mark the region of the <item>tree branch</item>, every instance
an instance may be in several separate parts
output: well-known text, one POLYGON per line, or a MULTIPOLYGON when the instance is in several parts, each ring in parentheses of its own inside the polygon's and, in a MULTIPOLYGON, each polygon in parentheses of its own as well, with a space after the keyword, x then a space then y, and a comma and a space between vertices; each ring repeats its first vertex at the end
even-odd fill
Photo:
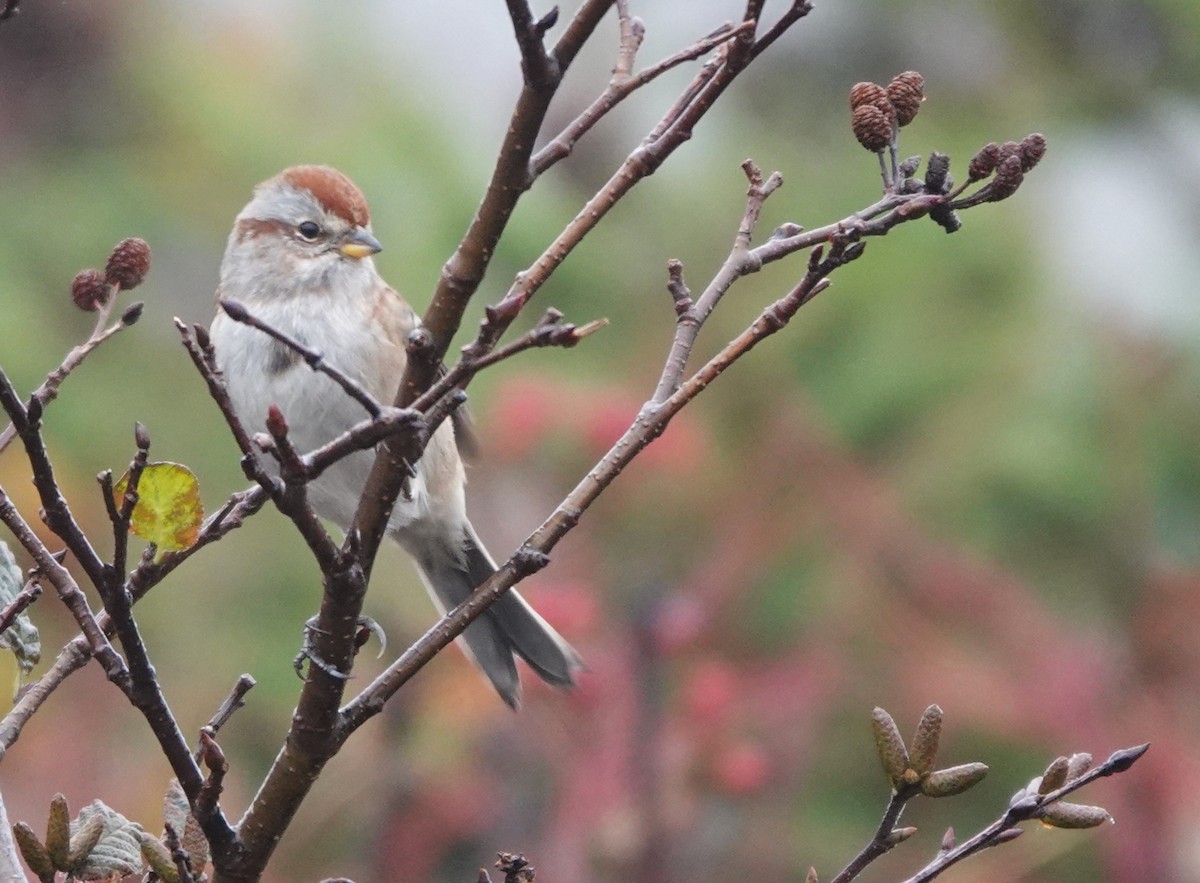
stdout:
POLYGON ((827 274, 861 255, 864 244, 850 242, 851 236, 843 233, 832 238, 827 258, 815 251, 804 279, 788 294, 765 309, 756 321, 662 403, 647 403, 632 425, 562 503, 493 576, 476 589, 464 602, 449 612, 346 706, 341 715, 341 739, 381 710, 387 700, 503 593, 548 562, 548 553, 577 524, 588 507, 650 441, 662 433, 673 416, 727 368, 759 342, 784 327, 797 310, 827 286, 827 274))
POLYGON ((18 617, 34 603, 42 595, 42 587, 36 577, 29 580, 12 601, 0 609, 0 636, 9 629, 18 617))
POLYGON ((531 167, 534 177, 539 176, 558 162, 570 155, 578 141, 614 108, 638 89, 685 62, 691 61, 727 42, 738 38, 754 29, 755 21, 743 21, 740 25, 725 24, 708 36, 635 74, 631 74, 631 67, 644 36, 644 27, 640 20, 629 16, 626 2, 618 2, 621 33, 617 62, 607 88, 582 112, 560 132, 548 141, 532 158, 531 167))
MULTIPOLYGON (((416 360, 411 354, 393 404, 402 407, 410 404, 435 381, 439 366, 461 322, 469 300, 479 286, 518 200, 532 183, 530 158, 550 103, 563 76, 614 0, 584 0, 550 54, 556 63, 555 76, 546 82, 526 81, 512 113, 493 173, 482 201, 465 235, 443 268, 439 283, 422 320, 431 340, 425 357, 416 360)), ((408 463, 389 445, 384 445, 377 456, 353 524, 368 576, 386 527, 387 518, 404 483, 408 463)))
POLYGON ((305 345, 291 336, 261 320, 252 314, 247 307, 235 300, 224 298, 218 304, 229 317, 235 321, 258 330, 283 344, 302 357, 311 370, 324 374, 336 383, 352 398, 364 407, 370 416, 377 417, 382 410, 382 405, 365 389, 330 363, 326 362, 323 354, 305 345))
POLYGON ((1060 787, 1045 794, 1019 794, 1000 817, 968 840, 954 848, 940 851, 933 861, 903 883, 927 883, 958 862, 994 845, 1005 842, 1021 822, 1039 818, 1048 807, 1098 778, 1110 776, 1127 770, 1150 748, 1148 743, 1115 752, 1103 763, 1060 787))
MULTIPOLYGON (((72 349, 58 368, 48 374, 42 384, 32 393, 31 398, 39 402, 43 409, 56 398, 61 384, 83 361, 93 350, 122 330, 136 323, 141 315, 143 304, 139 302, 133 304, 125 310, 117 323, 105 329, 105 325, 116 299, 111 297, 100 309, 94 330, 86 341, 72 349)), ((0 434, 0 452, 6 449, 16 435, 15 425, 10 423, 0 434)))
POLYGON ((24 446, 33 471, 33 481, 43 506, 45 522, 65 543, 84 569, 90 581, 95 585, 101 584, 106 577, 103 563, 71 512, 67 502, 60 492, 40 431, 40 418, 43 406, 38 399, 32 397, 27 407, 23 404, 6 375, 0 370, 0 406, 5 410, 24 446))

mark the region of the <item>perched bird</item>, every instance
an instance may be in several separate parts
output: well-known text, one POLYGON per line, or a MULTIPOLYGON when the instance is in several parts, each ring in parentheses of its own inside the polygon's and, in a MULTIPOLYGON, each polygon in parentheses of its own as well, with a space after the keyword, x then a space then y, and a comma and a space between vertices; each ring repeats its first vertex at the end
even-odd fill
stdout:
MULTIPOLYGON (((261 320, 303 342, 382 401, 391 402, 406 365, 405 340, 420 320, 406 301, 379 276, 371 256, 382 249, 372 231, 367 204, 359 188, 343 173, 326 166, 295 166, 262 183, 236 219, 221 265, 217 314, 211 326, 211 340, 235 410, 249 430, 260 429, 272 404, 286 416, 292 441, 301 452, 316 448, 367 417, 363 408, 325 375, 311 370, 293 350, 256 329, 233 321, 218 308, 222 297, 239 301, 261 320)), ((388 523, 388 533, 412 557, 434 601, 443 611, 456 605, 497 569, 466 516, 464 501, 465 471, 450 420, 435 431, 388 523)), ((576 651, 513 590, 509 590, 464 631, 465 647, 507 704, 517 708, 521 689, 514 656, 522 657, 543 680, 560 687, 571 687, 582 662, 576 651)), ((345 528, 351 523, 375 455, 366 450, 342 460, 309 486, 309 498, 316 512, 345 528)))

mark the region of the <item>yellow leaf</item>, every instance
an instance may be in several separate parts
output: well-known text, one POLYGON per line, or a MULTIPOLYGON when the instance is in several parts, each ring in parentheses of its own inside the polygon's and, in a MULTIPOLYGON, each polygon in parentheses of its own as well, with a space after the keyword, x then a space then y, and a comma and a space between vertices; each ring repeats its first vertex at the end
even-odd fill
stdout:
MULTIPOLYGON (((203 512, 197 478, 186 466, 170 462, 148 463, 141 474, 137 489, 139 499, 132 513, 131 528, 135 534, 155 544, 160 551, 176 551, 188 548, 196 541, 203 518, 203 512)), ((117 483, 113 490, 116 506, 121 507, 128 480, 128 471, 117 483)))

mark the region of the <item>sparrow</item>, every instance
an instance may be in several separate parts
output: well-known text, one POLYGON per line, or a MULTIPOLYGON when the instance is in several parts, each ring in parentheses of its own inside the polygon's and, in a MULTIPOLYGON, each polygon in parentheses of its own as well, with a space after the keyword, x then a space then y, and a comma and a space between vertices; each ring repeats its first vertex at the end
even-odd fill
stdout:
MULTIPOLYGON (((217 314, 209 331, 217 362, 238 419, 253 432, 264 425, 269 408, 276 405, 286 418, 292 443, 302 452, 316 448, 368 417, 363 408, 328 377, 311 369, 294 351, 255 328, 233 321, 219 308, 222 298, 237 300, 260 319, 311 348, 381 401, 392 401, 406 366, 405 338, 421 322, 411 306, 379 275, 372 258, 382 247, 372 231, 367 201, 349 177, 326 165, 293 166, 257 186, 250 201, 237 216, 221 263, 217 314)), ((411 557, 436 606, 443 612, 460 603, 497 569, 466 515, 464 493, 466 477, 455 426, 447 419, 434 432, 390 518, 386 531, 411 557)), ((577 652, 512 588, 464 630, 461 644, 510 708, 520 705, 520 681, 514 658, 521 657, 545 682, 570 688, 583 664, 577 652)), ((339 461, 308 486, 309 501, 318 515, 348 529, 376 455, 364 450, 339 461)))

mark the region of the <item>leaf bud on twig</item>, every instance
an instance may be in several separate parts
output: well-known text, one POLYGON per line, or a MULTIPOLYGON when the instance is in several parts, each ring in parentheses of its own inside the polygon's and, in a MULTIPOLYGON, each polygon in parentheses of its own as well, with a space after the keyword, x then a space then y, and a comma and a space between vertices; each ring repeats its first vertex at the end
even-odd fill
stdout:
POLYGON ((1040 820, 1049 827, 1068 829, 1084 829, 1098 826, 1104 823, 1113 821, 1111 815, 1102 807, 1057 801, 1046 808, 1040 815, 1040 820))
POLYGON ((941 194, 946 192, 947 188, 950 159, 948 155, 934 150, 930 155, 926 167, 925 186, 926 192, 933 194, 941 194))
POLYGON ((122 314, 120 318, 121 324, 127 327, 137 323, 141 318, 144 308, 144 302, 139 301, 130 305, 122 314))
POLYGON ((13 825, 13 832, 17 844, 23 857, 31 870, 38 876, 39 880, 48 880, 53 881, 55 877, 55 870, 45 846, 41 842, 31 827, 26 822, 19 822, 13 825))
POLYGON ((985 778, 990 769, 983 763, 968 763, 932 772, 921 782, 921 792, 927 796, 935 798, 952 796, 962 793, 977 784, 985 778))
POLYGON ((894 720, 884 709, 876 707, 872 714, 872 726, 876 748, 884 771, 893 787, 898 789, 905 784, 904 775, 909 765, 908 753, 894 720))
POLYGON ((276 404, 271 404, 268 409, 266 424, 268 430, 273 437, 277 438, 286 436, 289 431, 289 427, 285 417, 281 409, 276 404))
POLYGON ((909 766, 919 775, 923 776, 933 771, 937 755, 944 717, 944 713, 937 704, 929 706, 922 715, 909 748, 909 766))
POLYGON ((47 824, 45 844, 50 860, 56 869, 65 871, 69 870, 70 835, 70 819, 68 805, 65 797, 60 791, 52 799, 47 824))
POLYGON ((940 852, 944 854, 950 852, 955 848, 956 844, 955 832, 953 827, 948 827, 942 838, 940 846, 940 852))
POLYGON ((1073 754, 1068 760, 1068 766, 1067 781, 1071 781, 1078 778, 1086 772, 1091 766, 1093 758, 1091 754, 1084 752, 1073 754))
POLYGON ((1116 751, 1104 762, 1109 769, 1107 775, 1124 772, 1128 770, 1150 747, 1149 742, 1141 745, 1116 751))
POLYGON ((1012 827, 1000 832, 993 840, 993 844, 997 845, 1005 843, 1011 842, 1019 837, 1023 834, 1025 829, 1018 827, 1012 827))
POLYGON ((1039 794, 1044 795, 1056 790, 1064 785, 1067 781, 1069 766, 1068 758, 1060 756, 1051 763, 1043 774, 1037 790, 1039 794))

